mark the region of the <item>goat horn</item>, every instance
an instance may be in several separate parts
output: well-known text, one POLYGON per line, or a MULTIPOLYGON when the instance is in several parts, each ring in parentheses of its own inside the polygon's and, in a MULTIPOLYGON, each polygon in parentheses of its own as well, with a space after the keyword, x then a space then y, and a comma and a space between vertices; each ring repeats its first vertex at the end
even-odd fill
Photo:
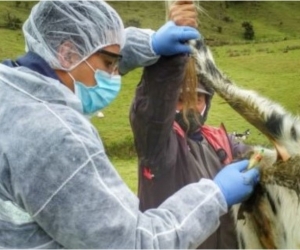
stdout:
POLYGON ((271 139, 269 139, 270 141, 274 146, 277 152, 278 158, 277 160, 287 161, 291 156, 287 151, 285 147, 284 147, 275 140, 271 139))

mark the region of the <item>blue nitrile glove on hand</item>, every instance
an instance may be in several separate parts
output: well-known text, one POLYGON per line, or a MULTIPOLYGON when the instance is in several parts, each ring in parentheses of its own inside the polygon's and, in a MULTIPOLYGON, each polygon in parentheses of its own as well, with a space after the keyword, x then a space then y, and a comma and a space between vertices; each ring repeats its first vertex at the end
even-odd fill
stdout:
POLYGON ((222 169, 216 176, 213 181, 218 185, 224 196, 226 200, 229 207, 233 205, 241 202, 245 200, 250 196, 254 189, 254 186, 258 183, 259 179, 259 173, 258 169, 254 168, 250 169, 249 171, 243 172, 247 167, 249 162, 248 160, 245 160, 230 164, 222 169))
POLYGON ((200 39, 200 34, 197 29, 187 26, 177 26, 173 21, 169 21, 152 35, 152 47, 154 51, 157 55, 166 56, 170 56, 183 53, 190 53, 191 49, 187 43, 187 41, 194 39, 200 39))

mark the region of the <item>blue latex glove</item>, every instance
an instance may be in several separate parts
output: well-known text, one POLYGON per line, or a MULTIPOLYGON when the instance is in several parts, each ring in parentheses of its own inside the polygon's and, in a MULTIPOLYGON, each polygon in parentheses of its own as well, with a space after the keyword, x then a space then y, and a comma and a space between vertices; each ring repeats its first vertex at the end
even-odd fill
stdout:
POLYGON ((243 172, 247 168, 249 161, 247 160, 243 160, 229 165, 224 168, 218 173, 214 179, 214 181, 219 187, 224 195, 228 205, 229 206, 239 203, 245 200, 250 196, 254 189, 254 186, 258 183, 259 179, 259 173, 258 169, 254 168, 250 169, 249 171, 243 172))
POLYGON ((192 39, 200 39, 200 33, 194 28, 187 26, 177 26, 173 21, 169 21, 152 35, 152 41, 151 41, 154 52, 158 55, 166 56, 170 56, 183 53, 190 53, 191 51, 189 45, 185 42, 192 39))

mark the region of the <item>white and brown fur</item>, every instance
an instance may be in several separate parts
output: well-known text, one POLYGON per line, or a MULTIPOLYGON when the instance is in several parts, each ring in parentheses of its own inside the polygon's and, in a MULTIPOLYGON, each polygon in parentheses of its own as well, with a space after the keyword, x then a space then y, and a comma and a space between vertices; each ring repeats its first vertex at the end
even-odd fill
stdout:
POLYGON ((300 186, 299 182, 300 176, 300 122, 299 118, 292 115, 280 105, 264 97, 253 91, 243 89, 237 86, 225 75, 218 69, 209 50, 205 45, 203 41, 192 41, 191 44, 193 52, 192 54, 195 59, 197 66, 197 71, 200 76, 204 80, 206 85, 211 87, 236 111, 244 118, 269 138, 277 150, 278 155, 274 154, 274 150, 265 151, 265 158, 268 158, 260 168, 261 173, 260 182, 251 198, 242 204, 234 206, 233 213, 236 222, 239 248, 300 248, 300 231, 298 228, 300 224, 300 208, 299 204, 300 186))
MULTIPOLYGON (((231 80, 218 69, 215 63, 211 53, 202 40, 197 41, 190 41, 192 51, 192 55, 195 59, 197 72, 205 82, 207 86, 212 88, 236 111, 245 119, 263 133, 274 145, 277 151, 270 149, 264 149, 264 157, 260 164, 261 177, 253 195, 247 201, 233 207, 232 211, 236 223, 239 248, 255 249, 260 248, 300 248, 300 231, 298 228, 300 224, 300 186, 299 182, 300 176, 300 122, 299 118, 294 116, 287 111, 280 105, 260 95, 254 91, 243 89, 234 84, 231 80)), ((168 9, 175 0, 166 0, 167 18, 168 16, 168 9)), ((260 150, 260 147, 254 147, 254 151, 260 150)))

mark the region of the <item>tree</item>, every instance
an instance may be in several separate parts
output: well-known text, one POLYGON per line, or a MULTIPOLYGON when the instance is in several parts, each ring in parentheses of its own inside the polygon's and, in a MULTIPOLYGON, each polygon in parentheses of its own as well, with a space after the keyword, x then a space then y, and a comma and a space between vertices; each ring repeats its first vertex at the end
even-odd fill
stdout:
POLYGON ((245 21, 242 23, 242 27, 245 29, 244 34, 243 33, 245 39, 248 40, 253 40, 255 35, 254 29, 252 24, 249 22, 245 21))

